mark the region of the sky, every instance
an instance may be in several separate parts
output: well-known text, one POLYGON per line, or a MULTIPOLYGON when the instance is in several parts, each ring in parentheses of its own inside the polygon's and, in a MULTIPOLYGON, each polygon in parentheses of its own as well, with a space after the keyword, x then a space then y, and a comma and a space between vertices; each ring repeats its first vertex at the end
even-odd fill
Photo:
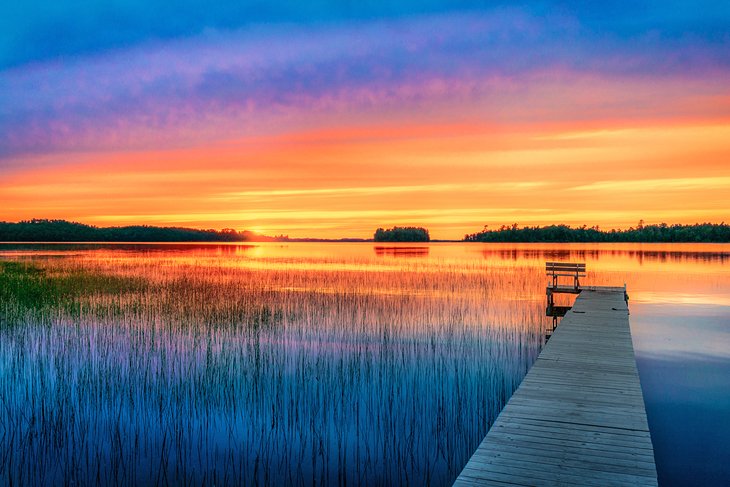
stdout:
POLYGON ((457 239, 488 226, 564 224, 625 228, 639 223, 730 222, 730 3, 726 1, 575 2, 379 1, 212 2, 192 1, 42 1, 5 4, 0 20, 0 220, 59 218, 101 226, 139 224, 238 229, 295 237, 371 237, 376 228, 397 225, 426 226, 433 238, 457 239))

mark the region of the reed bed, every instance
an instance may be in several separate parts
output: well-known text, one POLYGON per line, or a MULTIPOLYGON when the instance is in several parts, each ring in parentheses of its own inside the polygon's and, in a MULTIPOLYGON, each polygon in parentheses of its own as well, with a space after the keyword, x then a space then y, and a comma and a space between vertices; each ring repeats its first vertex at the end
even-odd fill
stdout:
POLYGON ((452 483, 540 351, 545 327, 543 270, 530 266, 500 267, 476 260, 406 259, 352 256, 270 258, 246 254, 218 255, 208 250, 124 251, 97 249, 58 255, 19 254, 0 259, 0 480, 9 485, 443 485, 452 483))

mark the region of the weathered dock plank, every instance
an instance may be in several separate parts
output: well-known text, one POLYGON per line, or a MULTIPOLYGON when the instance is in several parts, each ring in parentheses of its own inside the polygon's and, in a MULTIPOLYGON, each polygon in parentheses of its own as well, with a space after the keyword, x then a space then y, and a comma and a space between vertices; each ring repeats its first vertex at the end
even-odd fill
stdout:
POLYGON ((508 485, 512 486, 595 485, 658 485, 653 451, 632 343, 624 288, 583 287, 571 310, 567 313, 533 366, 455 482, 456 486, 508 485))

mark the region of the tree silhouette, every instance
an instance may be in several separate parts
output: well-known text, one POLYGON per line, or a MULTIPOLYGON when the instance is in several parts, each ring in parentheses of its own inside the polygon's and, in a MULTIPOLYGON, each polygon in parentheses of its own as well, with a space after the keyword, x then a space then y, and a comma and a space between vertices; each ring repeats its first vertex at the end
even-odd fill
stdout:
POLYGON ((374 235, 374 240, 377 242, 427 242, 431 240, 427 229, 420 227, 396 227, 398 226, 388 229, 378 228, 374 235))
POLYGON ((668 242, 681 242, 685 243, 696 242, 706 242, 723 243, 730 242, 730 225, 725 224, 699 223, 691 225, 676 224, 671 226, 665 223, 646 225, 641 219, 636 228, 631 228, 624 230, 601 231, 597 225, 589 228, 585 225, 578 228, 572 228, 566 225, 553 225, 541 227, 537 226, 518 228, 517 225, 507 226, 503 225, 497 230, 489 230, 486 225, 482 231, 472 234, 465 235, 464 240, 478 242, 668 242))
POLYGON ((34 219, 16 223, 0 222, 0 241, 37 242, 189 242, 212 241, 246 241, 255 236, 249 232, 238 232, 233 229, 225 229, 221 231, 192 229, 179 227, 131 226, 102 228, 63 220, 34 219))

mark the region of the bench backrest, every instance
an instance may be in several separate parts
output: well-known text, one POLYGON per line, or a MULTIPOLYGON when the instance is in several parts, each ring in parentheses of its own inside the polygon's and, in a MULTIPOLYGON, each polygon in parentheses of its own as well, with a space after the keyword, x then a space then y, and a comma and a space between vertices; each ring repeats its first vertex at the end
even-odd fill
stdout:
POLYGON ((584 275, 586 271, 586 263, 577 263, 555 262, 546 262, 546 274, 569 274, 584 275))

